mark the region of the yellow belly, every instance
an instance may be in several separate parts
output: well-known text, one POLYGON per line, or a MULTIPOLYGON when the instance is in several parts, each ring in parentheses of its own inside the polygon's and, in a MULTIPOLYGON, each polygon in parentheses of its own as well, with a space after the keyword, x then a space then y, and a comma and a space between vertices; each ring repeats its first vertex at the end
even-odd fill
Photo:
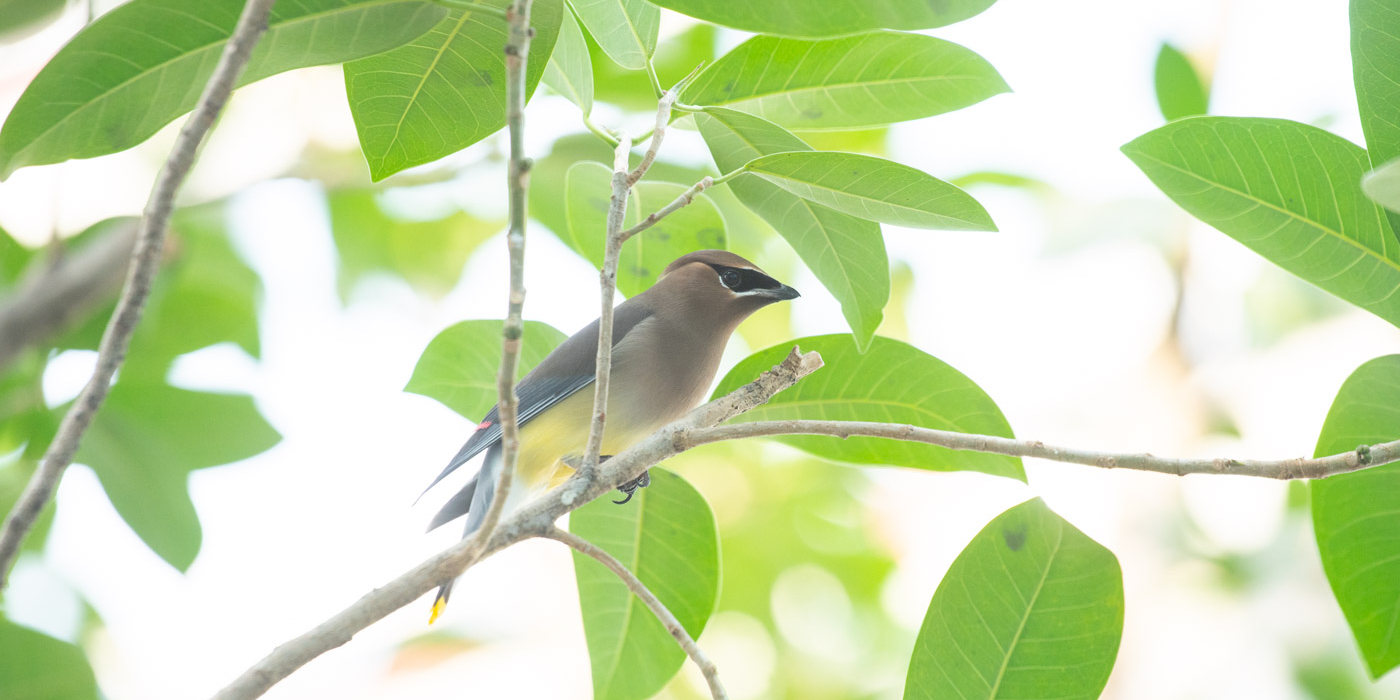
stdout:
MULTIPOLYGON (((554 405, 520 429, 521 447, 516 474, 532 490, 556 487, 567 479, 573 470, 564 463, 565 458, 582 456, 586 449, 594 392, 590 386, 554 405)), ((606 455, 616 454, 652 432, 653 426, 628 426, 626 416, 619 415, 606 424, 601 454, 606 455)))

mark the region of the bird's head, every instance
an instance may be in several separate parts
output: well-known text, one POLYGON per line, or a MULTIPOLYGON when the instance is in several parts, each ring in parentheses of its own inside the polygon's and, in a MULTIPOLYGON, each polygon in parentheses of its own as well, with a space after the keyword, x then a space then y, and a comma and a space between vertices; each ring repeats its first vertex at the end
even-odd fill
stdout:
POLYGON ((667 266, 648 294, 659 303, 683 305, 691 317, 709 317, 728 325, 735 325, 758 309, 773 303, 800 297, 798 291, 778 281, 744 258, 725 250, 700 250, 682 256, 667 266))

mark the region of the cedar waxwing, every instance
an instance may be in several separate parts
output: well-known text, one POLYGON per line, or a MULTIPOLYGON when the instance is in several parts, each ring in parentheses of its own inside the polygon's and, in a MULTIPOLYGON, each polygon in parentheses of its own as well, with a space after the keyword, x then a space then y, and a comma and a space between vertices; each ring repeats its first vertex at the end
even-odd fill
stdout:
MULTIPOLYGON (((723 350, 738 324, 758 309, 775 302, 797 298, 800 293, 770 277, 746 259, 724 250, 702 250, 685 255, 670 264, 651 288, 617 306, 614 312, 613 351, 602 455, 616 454, 699 405, 713 381, 723 350)), ((582 390, 594 384, 599 324, 598 319, 559 345, 517 384, 520 447, 515 480, 506 507, 509 511, 538 490, 562 484, 571 470, 563 460, 581 457, 586 448, 595 392, 582 390)), ((464 538, 478 529, 491 502, 502 459, 498 408, 494 407, 428 489, 480 452, 487 451, 481 470, 433 517, 429 530, 467 514, 464 538)), ((442 583, 432 608, 430 625, 444 609, 453 581, 442 583)), ((644 477, 622 489, 628 494, 647 483, 644 477)))

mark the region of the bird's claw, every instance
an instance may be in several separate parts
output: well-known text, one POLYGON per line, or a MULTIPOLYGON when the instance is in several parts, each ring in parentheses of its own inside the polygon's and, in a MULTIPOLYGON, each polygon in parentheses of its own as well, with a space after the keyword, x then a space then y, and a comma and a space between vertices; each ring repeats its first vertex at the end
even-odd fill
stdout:
POLYGON ((650 482, 650 476, 649 471, 644 471, 640 476, 619 486, 618 490, 626 495, 625 499, 612 501, 617 505, 625 504, 630 501, 637 490, 649 486, 650 482))

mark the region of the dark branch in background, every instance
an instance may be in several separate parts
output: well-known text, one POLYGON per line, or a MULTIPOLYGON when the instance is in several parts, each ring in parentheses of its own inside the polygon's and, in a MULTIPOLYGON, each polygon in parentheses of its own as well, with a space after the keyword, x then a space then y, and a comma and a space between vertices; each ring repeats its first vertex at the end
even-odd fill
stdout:
POLYGON ((48 261, 36 266, 20 282, 15 291, 0 307, 0 376, 27 348, 47 346, 66 332, 79 326, 119 295, 131 260, 138 230, 136 220, 115 226, 81 249, 74 251, 58 248, 48 261))
POLYGON ((150 195, 137 235, 131 265, 121 298, 103 336, 94 373, 62 421, 36 472, 0 530, 0 591, 3 587, 23 540, 46 503, 50 499, 65 468, 71 463, 82 437, 108 393, 113 377, 122 363, 157 272, 176 193, 194 163, 198 148, 223 108, 254 47, 267 28, 268 17, 275 0, 248 0, 233 32, 195 108, 181 130, 150 195))
POLYGON ((507 72, 506 89, 506 111, 510 148, 507 185, 509 194, 510 222, 507 240, 509 254, 510 282, 507 317, 503 325, 502 358, 497 378, 499 416, 502 426, 502 464, 492 501, 474 540, 483 543, 488 541, 499 522, 511 489, 519 451, 518 418, 518 398, 515 392, 515 380, 523 334, 523 306, 525 295, 523 275, 526 217, 526 200, 531 162, 524 154, 524 113, 526 98, 526 66, 532 30, 528 24, 532 0, 516 0, 506 14, 509 25, 509 41, 504 49, 507 72))
MULTIPOLYGON (((359 631, 426 594, 446 578, 458 576, 471 564, 523 540, 545 535, 560 517, 641 474, 649 467, 677 453, 676 443, 687 431, 712 426, 757 406, 822 366, 821 358, 816 352, 800 354, 796 349, 780 364, 730 394, 702 406, 598 466, 597 478, 585 484, 577 497, 565 501, 565 488, 552 489, 502 520, 489 541, 477 553, 479 539, 474 537, 461 541, 372 592, 317 627, 281 645, 214 696, 214 700, 251 700, 319 655, 346 643, 359 631)), ((583 481, 578 473, 571 480, 583 481)))
POLYGON ((710 689, 713 700, 727 700, 727 695, 720 681, 717 669, 675 617, 635 574, 609 553, 584 539, 552 526, 543 536, 560 542, 598 561, 619 577, 631 592, 649 608, 701 671, 710 689))
POLYGON ((751 437, 785 435, 825 435, 843 438, 858 436, 878 437, 932 444, 958 450, 1036 458, 1110 469, 1125 469, 1178 475, 1197 474, 1223 474, 1287 480, 1321 478, 1400 461, 1400 441, 1360 446, 1354 451, 1314 459, 1296 458, 1281 460, 1247 460, 1224 458, 1187 459, 1159 457, 1145 453, 1131 454, 1109 453, 1046 445, 1042 442, 946 431, 888 423, 808 420, 754 422, 720 426, 690 432, 682 441, 679 449, 686 450, 702 444, 751 437))

